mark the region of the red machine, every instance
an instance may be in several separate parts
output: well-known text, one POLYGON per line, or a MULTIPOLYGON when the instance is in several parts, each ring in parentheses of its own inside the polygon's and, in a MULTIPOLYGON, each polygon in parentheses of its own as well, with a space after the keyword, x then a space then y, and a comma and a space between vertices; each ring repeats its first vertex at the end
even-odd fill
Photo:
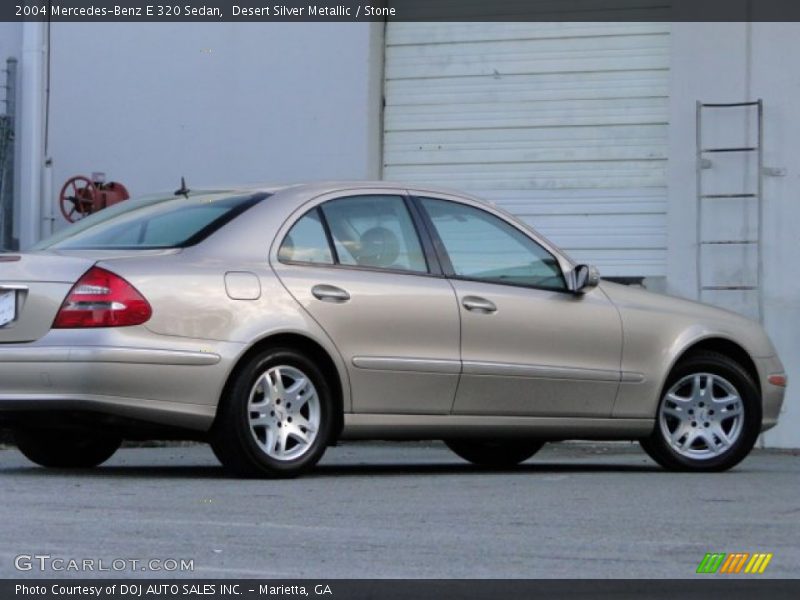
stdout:
POLYGON ((130 197, 127 189, 123 184, 116 182, 105 182, 105 176, 101 173, 93 173, 91 179, 84 176, 75 176, 69 179, 62 188, 59 197, 59 202, 61 211, 66 220, 70 222, 75 222, 100 210, 126 200, 130 197))

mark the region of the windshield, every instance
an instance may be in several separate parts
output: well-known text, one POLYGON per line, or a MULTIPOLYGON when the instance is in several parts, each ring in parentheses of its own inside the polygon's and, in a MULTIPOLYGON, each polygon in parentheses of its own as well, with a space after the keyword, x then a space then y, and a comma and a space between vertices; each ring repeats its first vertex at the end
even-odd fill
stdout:
POLYGON ((227 193, 214 193, 175 197, 151 197, 122 202, 92 215, 70 226, 35 246, 35 250, 150 249, 185 247, 197 244, 218 229, 269 195, 265 193, 234 195, 227 193))

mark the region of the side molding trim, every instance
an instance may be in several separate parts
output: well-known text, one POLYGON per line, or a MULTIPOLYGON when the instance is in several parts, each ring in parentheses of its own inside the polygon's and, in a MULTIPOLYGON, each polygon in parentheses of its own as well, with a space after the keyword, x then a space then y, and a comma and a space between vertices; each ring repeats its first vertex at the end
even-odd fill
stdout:
POLYGON ((459 374, 461 371, 461 361, 457 360, 439 359, 421 359, 386 357, 353 357, 352 362, 355 367, 368 370, 401 371, 419 372, 426 373, 459 374))
POLYGON ((221 359, 220 355, 210 352, 206 352, 137 348, 92 346, 71 347, 59 346, 49 346, 47 347, 15 347, 3 348, 3 361, 7 363, 27 363, 31 362, 42 363, 84 362, 145 364, 162 365, 206 366, 219 363, 221 359))
POLYGON ((612 370, 584 369, 570 367, 501 363, 490 362, 464 361, 463 366, 463 373, 475 375, 511 376, 521 377, 599 381, 616 382, 620 381, 620 372, 612 370))

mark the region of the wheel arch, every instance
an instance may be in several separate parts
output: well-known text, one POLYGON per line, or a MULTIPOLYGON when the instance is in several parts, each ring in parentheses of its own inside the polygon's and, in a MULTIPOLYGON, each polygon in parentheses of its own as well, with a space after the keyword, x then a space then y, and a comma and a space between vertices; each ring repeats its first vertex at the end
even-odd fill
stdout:
POLYGON ((713 351, 728 357, 737 362, 751 377, 761 397, 762 390, 760 377, 755 363, 749 352, 741 345, 729 338, 718 335, 709 335, 709 336, 694 340, 685 346, 682 350, 678 352, 666 371, 661 384, 661 392, 659 398, 663 395, 665 386, 670 375, 678 364, 687 357, 696 352, 703 351, 713 351))
POLYGON ((219 409, 229 389, 238 374, 249 359, 255 354, 271 347, 286 347, 300 351, 306 354, 316 363, 331 386, 335 408, 334 441, 339 437, 344 424, 345 395, 350 391, 347 382, 331 354, 321 343, 307 335, 291 331, 283 331, 271 333, 255 341, 240 354, 227 376, 219 397, 215 422, 219 413, 219 409))
POLYGON ((755 411, 753 421, 745 420, 733 442, 719 454, 713 453, 712 457, 695 458, 671 447, 665 435, 659 431, 659 408, 657 409, 652 434, 639 440, 642 447, 653 460, 669 470, 688 471, 722 471, 734 467, 745 458, 756 441, 763 417, 763 392, 760 386, 760 378, 752 356, 741 344, 723 335, 710 334, 687 343, 677 354, 663 377, 657 407, 661 407, 670 377, 680 363, 698 352, 713 352, 736 362, 752 379, 757 389, 758 396, 755 400, 755 411))

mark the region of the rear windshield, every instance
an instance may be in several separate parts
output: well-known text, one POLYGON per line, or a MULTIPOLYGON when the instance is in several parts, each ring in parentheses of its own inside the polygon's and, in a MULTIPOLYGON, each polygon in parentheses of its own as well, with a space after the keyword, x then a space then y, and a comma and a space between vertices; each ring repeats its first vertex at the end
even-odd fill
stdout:
POLYGON ((184 247, 197 244, 227 223, 269 195, 265 193, 234 195, 228 194, 207 194, 191 196, 149 198, 126 201, 92 215, 70 226, 36 245, 34 250, 57 249, 89 250, 94 249, 151 249, 184 247))

